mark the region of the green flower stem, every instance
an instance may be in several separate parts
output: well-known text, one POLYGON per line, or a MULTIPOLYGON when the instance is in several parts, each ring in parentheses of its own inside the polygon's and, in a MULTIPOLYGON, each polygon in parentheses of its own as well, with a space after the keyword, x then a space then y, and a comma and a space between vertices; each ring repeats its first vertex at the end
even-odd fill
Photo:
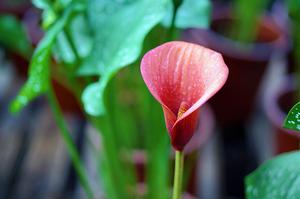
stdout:
POLYGON ((80 157, 79 152, 78 152, 73 140, 67 128, 67 126, 63 118, 64 118, 58 103, 52 87, 50 86, 49 90, 48 91, 47 96, 57 124, 60 130, 61 135, 66 145, 67 150, 69 154, 74 167, 77 174, 79 178, 79 180, 83 188, 86 193, 88 199, 93 199, 93 193, 88 181, 87 175, 84 169, 84 167, 80 159, 80 157))
POLYGON ((182 183, 183 175, 184 159, 184 155, 182 151, 176 151, 175 158, 175 165, 174 180, 173 191, 173 195, 172 199, 181 199, 182 197, 182 183))

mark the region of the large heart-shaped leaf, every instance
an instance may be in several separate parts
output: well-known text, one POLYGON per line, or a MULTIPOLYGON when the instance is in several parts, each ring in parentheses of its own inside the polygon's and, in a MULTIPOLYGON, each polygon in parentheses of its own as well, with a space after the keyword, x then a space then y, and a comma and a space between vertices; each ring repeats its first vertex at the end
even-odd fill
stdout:
POLYGON ((300 151, 282 154, 270 160, 265 163, 252 173, 246 177, 246 193, 247 199, 300 199, 300 166, 300 151))
POLYGON ((100 0, 89 0, 88 11, 90 22, 95 39, 92 52, 82 65, 79 71, 79 75, 104 75, 109 72, 116 70, 129 64, 136 60, 140 54, 143 41, 147 33, 161 20, 165 13, 168 0, 156 0, 122 1, 100 0))
POLYGON ((29 77, 27 81, 16 98, 12 103, 10 108, 12 112, 17 112, 21 110, 25 106, 29 103, 28 102, 47 91, 49 84, 50 80, 49 67, 49 61, 52 47, 58 34, 63 28, 67 22, 72 12, 77 8, 72 6, 66 10, 60 19, 56 21, 56 23, 52 25, 43 38, 40 42, 35 50, 30 63, 29 73, 29 77))
POLYGON ((286 118, 285 117, 284 125, 283 123, 284 128, 291 129, 291 130, 300 131, 300 102, 297 103, 297 104, 293 106, 291 110, 289 112, 286 118))
POLYGON ((85 90, 82 96, 82 100, 84 104, 85 111, 91 115, 101 115, 105 113, 104 104, 104 99, 103 99, 105 88, 107 84, 108 81, 100 81, 89 85, 88 86, 85 90))
MULTIPOLYGON (((211 5, 210 0, 184 0, 180 6, 178 8, 175 19, 175 27, 184 29, 185 28, 208 28, 210 23, 211 13, 211 5)), ((174 10, 174 6, 171 2, 168 6, 168 11, 165 16, 163 21, 162 24, 167 27, 170 27, 174 10)))
MULTIPOLYGON (((108 80, 121 68, 135 61, 139 56, 142 49, 142 44, 145 37, 152 28, 161 21, 167 9, 167 4, 170 0, 150 0, 128 1, 94 0, 89 1, 88 11, 90 22, 94 36, 94 45, 91 54, 84 61, 78 72, 81 75, 101 75, 98 85, 105 85, 108 80)), ((85 110, 90 114, 95 115, 100 115, 104 113, 104 107, 100 104, 104 104, 99 99, 103 97, 97 97, 93 98, 94 94, 89 92, 98 92, 97 95, 102 96, 104 89, 102 86, 100 90, 96 91, 95 86, 88 86, 83 95, 83 102, 85 106, 85 110), (95 104, 95 108, 91 106, 95 104)))
POLYGON ((86 58, 89 54, 91 50, 92 46, 92 39, 90 34, 90 30, 88 26, 86 17, 85 17, 84 13, 72 17, 70 21, 64 29, 64 31, 61 31, 57 37, 55 45, 53 49, 53 53, 58 62, 63 62, 69 65, 75 64, 76 62, 80 62, 81 59, 86 58))
POLYGON ((90 31, 91 31, 88 25, 87 20, 84 14, 80 15, 78 15, 72 19, 72 20, 68 26, 68 30, 70 34, 70 36, 73 42, 75 50, 80 58, 84 58, 88 56, 91 51, 92 47, 92 40, 90 31))
POLYGON ((191 27, 198 28, 205 28, 209 27, 210 21, 211 11, 211 7, 210 0, 184 0, 182 4, 178 9, 178 11, 176 15, 175 25, 179 28, 193 28, 191 27))
MULTIPOLYGON (((63 12, 63 10, 67 9, 68 5, 69 7, 73 0, 54 0, 56 1, 50 0, 32 0, 32 2, 35 6, 36 7, 42 10, 43 10, 42 15, 42 26, 44 29, 48 29, 57 19, 59 16, 58 12, 59 13, 63 12)), ((84 2, 82 1, 79 3, 83 4, 84 2)), ((73 2, 76 3, 74 0, 73 2)))
POLYGON ((7 15, 2 15, 4 16, 0 16, 0 43, 4 44, 6 47, 14 51, 16 51, 25 57, 28 57, 32 52, 32 48, 24 29, 23 25, 22 24, 18 19, 13 16, 7 15))

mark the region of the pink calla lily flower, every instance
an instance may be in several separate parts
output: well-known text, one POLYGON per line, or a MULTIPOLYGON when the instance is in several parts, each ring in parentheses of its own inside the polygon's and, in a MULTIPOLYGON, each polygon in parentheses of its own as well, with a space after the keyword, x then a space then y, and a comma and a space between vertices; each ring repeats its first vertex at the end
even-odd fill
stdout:
POLYGON ((144 55, 141 64, 141 70, 142 76, 148 88, 157 101, 162 105, 167 129, 171 138, 171 142, 175 150, 182 151, 193 135, 197 127, 199 108, 223 86, 227 79, 228 75, 228 69, 222 58, 221 54, 202 46, 185 42, 174 41, 166 43, 151 50, 144 55))

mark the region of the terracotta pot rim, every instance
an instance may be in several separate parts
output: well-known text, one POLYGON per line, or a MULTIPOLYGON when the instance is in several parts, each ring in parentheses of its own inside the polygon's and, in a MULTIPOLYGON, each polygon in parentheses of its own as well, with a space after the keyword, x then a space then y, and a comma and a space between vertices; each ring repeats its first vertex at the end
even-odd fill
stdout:
MULTIPOLYGON (((184 33, 188 38, 192 38, 192 41, 203 40, 203 38, 199 38, 204 36, 207 41, 209 47, 218 51, 228 56, 233 57, 240 59, 245 59, 257 61, 264 61, 269 59, 271 55, 274 50, 278 50, 287 51, 288 45, 287 39, 282 29, 276 22, 274 18, 270 15, 265 14, 265 15, 261 17, 259 22, 261 26, 271 31, 276 35, 276 39, 271 40, 271 41, 246 44, 236 41, 217 32, 213 30, 209 29, 208 30, 192 28, 186 30, 184 33)), ((223 8, 213 16, 213 23, 219 20, 225 19, 232 20, 233 18, 232 14, 229 8, 223 8)))
POLYGON ((294 76, 285 76, 284 78, 281 85, 279 86, 267 95, 264 98, 264 110, 266 114, 269 119, 274 125, 275 126, 285 132, 298 138, 300 138, 300 134, 297 132, 292 130, 286 129, 282 127, 286 114, 280 107, 278 102, 281 97, 282 96, 288 93, 295 91, 295 86, 296 84, 294 76))

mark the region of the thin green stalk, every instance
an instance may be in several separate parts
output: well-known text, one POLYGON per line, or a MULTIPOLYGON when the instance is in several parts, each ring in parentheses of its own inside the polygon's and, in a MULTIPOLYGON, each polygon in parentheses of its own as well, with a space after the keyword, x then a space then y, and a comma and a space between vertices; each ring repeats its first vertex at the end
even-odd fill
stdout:
POLYGON ((182 151, 177 151, 176 149, 175 156, 175 168, 174 177, 173 194, 173 199, 181 199, 182 197, 182 183, 183 175, 184 159, 184 155, 182 151))
POLYGON ((181 1, 183 0, 174 0, 174 9, 172 17, 170 29, 169 27, 167 34, 166 39, 172 41, 170 40, 174 40, 176 37, 175 33, 176 29, 175 20, 176 22, 176 16, 178 8, 181 4, 181 1))
POLYGON ((141 99, 146 102, 143 105, 146 116, 142 117, 145 119, 143 122, 148 125, 145 129, 147 155, 148 161, 146 167, 147 171, 146 180, 148 191, 148 199, 158 199, 156 198, 165 199, 169 198, 170 179, 169 166, 170 145, 169 138, 168 134, 166 130, 161 107, 153 98, 149 92, 147 95, 141 99))
POLYGON ((61 111, 52 87, 50 86, 47 96, 57 124, 60 130, 61 135, 64 141, 72 162, 76 172, 79 178, 79 182, 80 182, 86 194, 88 199, 93 199, 93 193, 88 181, 87 175, 84 169, 84 167, 80 159, 80 155, 68 130, 63 115, 61 111))

